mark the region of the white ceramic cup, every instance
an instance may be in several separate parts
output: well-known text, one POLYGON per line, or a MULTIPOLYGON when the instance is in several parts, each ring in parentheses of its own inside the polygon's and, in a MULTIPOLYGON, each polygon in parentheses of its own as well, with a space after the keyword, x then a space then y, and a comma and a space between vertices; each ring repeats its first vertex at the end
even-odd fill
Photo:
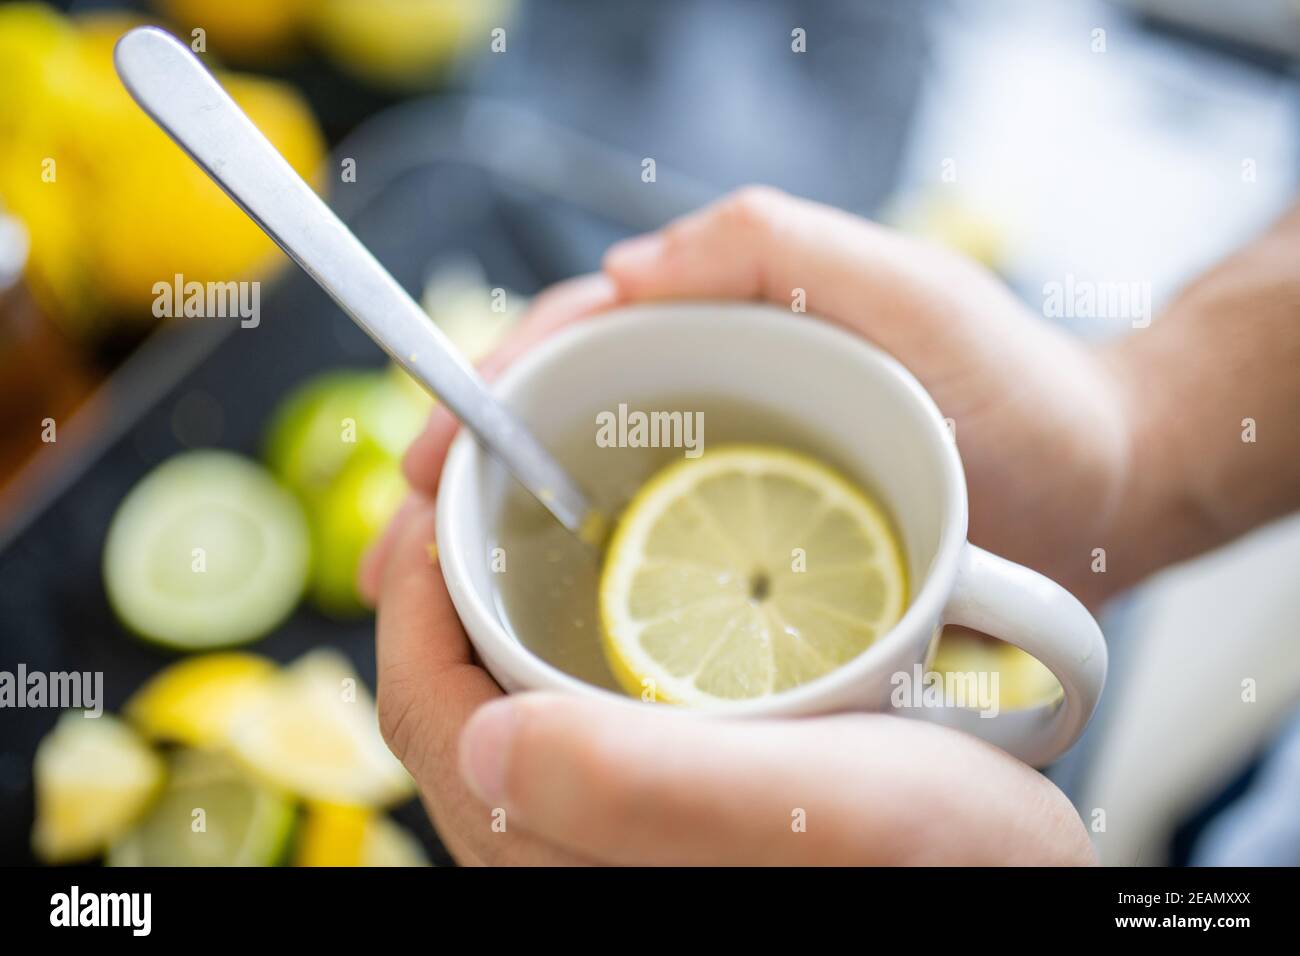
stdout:
MULTIPOLYGON (((626 307, 560 332, 515 363, 495 382, 495 391, 546 443, 594 408, 653 407, 654 397, 708 394, 728 397, 804 425, 814 446, 837 449, 837 464, 881 497, 896 522, 907 555, 913 596, 902 619, 857 658, 812 681, 774 695, 693 714, 777 717, 860 710, 889 710, 897 677, 927 663, 944 624, 968 626, 1022 648, 1053 671, 1064 692, 1049 704, 982 717, 972 708, 912 707, 904 713, 941 722, 975 733, 1034 766, 1050 762, 1078 740, 1098 702, 1108 665, 1105 641, 1094 619, 1079 601, 1052 580, 967 543, 968 507, 964 474, 953 436, 930 396, 898 362, 870 344, 826 322, 769 306, 728 303, 681 303, 626 307)), ((448 454, 438 494, 437 535, 440 562, 454 605, 484 665, 505 690, 548 689, 611 698, 633 706, 647 706, 585 683, 544 662, 519 642, 504 624, 497 610, 488 546, 508 487, 502 467, 463 430, 448 454)))

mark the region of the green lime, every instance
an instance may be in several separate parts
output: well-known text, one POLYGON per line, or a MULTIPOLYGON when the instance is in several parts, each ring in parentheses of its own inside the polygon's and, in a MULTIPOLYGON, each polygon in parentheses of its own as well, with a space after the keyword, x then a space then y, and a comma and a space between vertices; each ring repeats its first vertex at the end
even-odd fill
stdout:
POLYGON ((327 488, 368 435, 369 397, 379 380, 379 372, 343 370, 321 373, 299 386, 280 404, 267 431, 266 459, 271 469, 282 482, 309 504, 327 488))
POLYGON ((419 434, 428 418, 434 401, 425 390, 396 365, 390 365, 386 371, 378 375, 373 387, 367 398, 362 412, 369 438, 393 459, 400 459, 413 439, 419 434))
POLYGON ((315 548, 310 590, 314 602, 327 613, 345 617, 363 610, 354 585, 361 554, 383 529, 406 491, 398 463, 406 447, 422 428, 432 404, 430 397, 395 365, 384 370, 339 370, 322 373, 297 388, 283 403, 268 432, 267 459, 276 475, 297 494, 306 507, 315 548))
POLYGON ((310 588, 313 601, 326 613, 346 617, 362 609, 356 589, 357 570, 363 553, 384 529, 406 493, 407 485, 396 460, 371 452, 359 454, 350 461, 313 506, 310 513, 316 547, 316 557, 310 588))
POLYGON ((171 758, 169 780, 163 792, 143 822, 110 849, 107 860, 110 866, 269 866, 284 862, 291 844, 297 818, 295 805, 279 792, 254 781, 227 758, 209 751, 179 750, 171 758))
POLYGON ((303 590, 310 561, 310 543, 300 504, 259 465, 231 452, 203 449, 175 456, 153 470, 131 490, 112 519, 104 550, 104 578, 109 600, 123 623, 146 640, 181 650, 209 649, 251 641, 273 630, 294 608, 303 590))

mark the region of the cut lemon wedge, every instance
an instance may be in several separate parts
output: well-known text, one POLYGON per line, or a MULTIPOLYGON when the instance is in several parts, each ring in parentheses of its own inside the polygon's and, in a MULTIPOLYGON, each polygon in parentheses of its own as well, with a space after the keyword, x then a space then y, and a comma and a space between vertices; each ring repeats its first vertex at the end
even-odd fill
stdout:
POLYGON ((381 815, 373 818, 367 830, 362 848, 361 866, 374 868, 425 867, 432 865, 419 841, 411 832, 394 821, 381 815))
POLYGON ((144 812, 164 784, 165 764, 129 726, 106 714, 90 719, 77 710, 63 714, 49 735, 42 740, 36 752, 33 772, 36 794, 36 822, 33 834, 33 849, 44 862, 59 863, 89 859, 99 854, 106 845, 122 836, 144 812))
POLYGON ((607 552, 598 591, 605 652, 615 676, 629 693, 646 699, 707 707, 772 694, 814 679, 857 656, 897 622, 907 603, 907 580, 901 548, 882 509, 835 470, 801 454, 764 446, 727 446, 670 466, 653 477, 637 494, 623 514, 607 552))
POLYGON ((429 861, 419 840, 405 828, 383 815, 368 808, 335 804, 312 803, 308 805, 298 839, 294 863, 298 867, 407 867, 430 866, 429 861))
POLYGON ((237 652, 224 652, 183 659, 163 669, 132 695, 124 709, 129 720, 151 739, 180 743, 203 748, 214 748, 225 744, 235 721, 272 686, 278 668, 274 662, 261 656, 237 652))
POLYGON ((310 800, 366 806, 388 805, 409 797, 415 788, 408 774, 386 746, 379 732, 375 702, 347 659, 335 650, 314 650, 282 670, 269 691, 242 712, 230 730, 228 746, 237 758, 265 781, 310 800))
POLYGON ((1063 693, 1058 680, 1046 666, 1020 648, 956 627, 949 627, 944 630, 930 667, 937 674, 997 674, 996 702, 1002 710, 1027 709, 1050 701, 1063 693))

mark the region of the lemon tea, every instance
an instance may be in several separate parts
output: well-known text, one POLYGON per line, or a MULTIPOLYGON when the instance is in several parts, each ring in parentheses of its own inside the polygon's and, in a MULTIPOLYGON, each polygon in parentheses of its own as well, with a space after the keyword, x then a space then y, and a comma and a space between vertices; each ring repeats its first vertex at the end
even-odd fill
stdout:
MULTIPOLYGON (((578 479, 598 507, 616 519, 650 477, 673 463, 709 455, 709 451, 739 444, 759 444, 797 451, 839 468, 830 451, 810 440, 807 431, 768 407, 760 408, 727 398, 694 395, 625 402, 613 408, 595 408, 567 428, 547 433, 547 443, 558 459, 578 479)), ((520 486, 511 480, 488 556, 499 615, 518 640, 550 664, 586 682, 614 690, 629 689, 615 678, 602 645, 598 590, 604 555, 567 532, 520 486)))

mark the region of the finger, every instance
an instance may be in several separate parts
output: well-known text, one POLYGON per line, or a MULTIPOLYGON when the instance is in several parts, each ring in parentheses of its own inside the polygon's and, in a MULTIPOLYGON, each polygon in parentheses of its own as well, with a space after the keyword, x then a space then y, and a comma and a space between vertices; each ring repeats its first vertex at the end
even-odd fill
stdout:
MULTIPOLYGON (((614 305, 617 300, 617 290, 606 275, 594 274, 566 280, 541 293, 530 306, 520 325, 495 352, 481 363, 479 371, 485 380, 490 381, 523 353, 557 330, 614 305)), ((424 430, 412 443, 404 456, 403 471, 412 488, 427 495, 435 494, 448 448, 458 429, 458 421, 443 405, 436 405, 424 430)))
POLYGON ((459 421, 440 403, 434 406, 424 428, 408 447, 402 461, 403 474, 411 488, 427 496, 433 496, 436 492, 443 465, 451 443, 459 427, 459 421))
POLYGON ((795 306, 849 327, 895 353, 916 335, 942 330, 950 337, 964 334, 951 320, 955 309, 969 308, 962 295, 974 283, 980 295, 1003 295, 985 273, 961 257, 831 207, 799 199, 765 187, 747 187, 658 231, 617 244, 608 252, 603 265, 623 300, 634 301, 690 298, 760 299, 789 308, 795 306))
POLYGON ((835 864, 1078 862, 1088 859, 1087 837, 1074 809, 1046 779, 999 751, 968 736, 927 724, 874 714, 793 721, 723 721, 654 708, 532 693, 496 702, 481 710, 466 727, 460 771, 481 799, 504 806, 511 821, 548 841, 607 862, 631 864, 835 864))
POLYGON ((397 524, 382 582, 377 625, 377 699, 381 729, 391 749, 416 779, 427 809, 445 844, 461 862, 492 862, 566 864, 585 862, 575 855, 557 850, 534 838, 494 828, 493 808, 484 805, 467 789, 456 771, 459 739, 464 724, 477 707, 502 695, 500 689, 486 672, 473 663, 469 644, 452 604, 431 548, 434 537, 434 504, 426 498, 413 494, 402 523, 397 524))
POLYGON ((367 548, 358 566, 357 587, 359 595, 364 603, 372 607, 377 603, 387 556, 400 529, 405 526, 413 509, 418 505, 419 497, 413 494, 408 493, 378 539, 367 548))
POLYGON ((415 774, 425 760, 443 759, 454 753, 460 725, 477 706, 500 695, 500 690, 485 672, 472 664, 470 646, 436 564, 434 502, 414 494, 402 525, 397 526, 382 581, 376 628, 377 688, 381 725, 394 752, 415 774))
POLYGON ((613 307, 618 301, 618 290, 608 276, 602 273, 594 273, 563 281, 547 289, 535 298, 517 329, 482 364, 483 374, 490 380, 542 340, 561 329, 613 307))

